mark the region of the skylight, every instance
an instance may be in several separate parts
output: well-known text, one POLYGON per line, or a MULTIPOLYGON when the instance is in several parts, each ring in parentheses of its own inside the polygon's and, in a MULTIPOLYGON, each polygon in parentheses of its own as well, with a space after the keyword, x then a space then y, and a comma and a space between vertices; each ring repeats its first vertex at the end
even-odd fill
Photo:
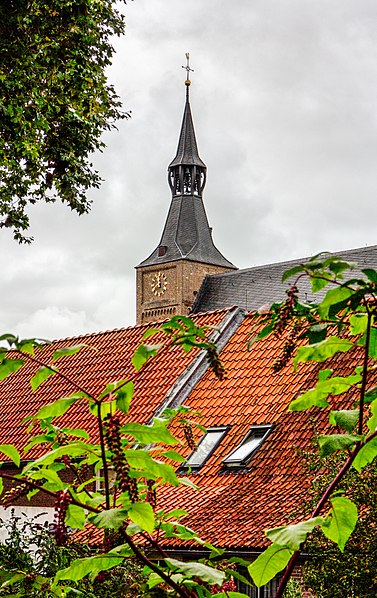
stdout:
POLYGON ((223 460, 223 464, 228 467, 238 467, 245 466, 253 454, 263 442, 271 431, 272 427, 271 425, 254 425, 249 431, 238 447, 233 451, 223 460))
POLYGON ((210 456, 220 442, 227 430, 227 427, 214 427, 212 428, 208 428, 206 434, 202 438, 197 447, 195 451, 190 455, 185 464, 186 467, 197 468, 201 467, 210 456))

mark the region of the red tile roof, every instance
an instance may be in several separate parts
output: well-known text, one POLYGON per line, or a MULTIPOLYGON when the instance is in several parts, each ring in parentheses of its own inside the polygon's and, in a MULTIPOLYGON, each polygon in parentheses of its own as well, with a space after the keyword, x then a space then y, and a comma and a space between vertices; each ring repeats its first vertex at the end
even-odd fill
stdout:
MULTIPOLYGON (((220 354, 227 373, 226 381, 218 381, 211 371, 207 371, 185 402, 194 411, 200 412, 203 417, 197 420, 206 427, 230 425, 230 429, 207 462, 189 477, 200 487, 200 493, 185 486, 177 490, 166 488, 162 491, 161 505, 169 509, 176 505, 190 512, 187 522, 201 537, 217 546, 236 549, 257 548, 267 544, 262 530, 291 522, 305 504, 304 496, 308 481, 297 449, 309 448, 313 437, 313 414, 317 417, 319 426, 327 427, 328 413, 314 409, 303 413, 288 413, 287 408, 291 400, 304 391, 312 387, 317 379, 318 364, 302 364, 293 372, 291 362, 278 373, 273 372, 271 365, 281 354, 282 342, 272 336, 247 348, 253 324, 250 316, 246 318, 220 354), (235 471, 225 470, 221 462, 241 441, 253 424, 274 424, 273 430, 252 457, 246 469, 235 471)), ((183 548, 183 543, 169 540, 169 546, 183 548)), ((201 438, 202 432, 198 431, 196 435, 197 439, 201 438)), ((348 361, 347 370, 352 365, 348 361)))
MULTIPOLYGON (((319 365, 300 365, 294 373, 291 363, 275 374, 270 366, 280 355, 283 342, 272 336, 247 348, 252 332, 253 320, 247 315, 220 354, 228 376, 221 382, 208 369, 183 403, 203 416, 197 420, 204 426, 230 426, 229 430, 207 462, 190 477, 200 488, 199 492, 185 486, 178 488, 163 487, 159 494, 159 506, 166 508, 186 508, 190 513, 186 523, 213 544, 231 549, 248 549, 259 548, 266 544, 263 534, 264 529, 288 523, 298 515, 308 481, 297 449, 309 447, 313 434, 313 414, 318 418, 318 426, 326 427, 327 413, 317 410, 304 413, 287 413, 287 407, 292 399, 315 384, 319 365), (274 429, 253 456, 245 469, 236 471, 223 470, 222 461, 241 441, 253 424, 272 424, 274 429)), ((147 325, 59 341, 46 349, 46 358, 55 348, 85 342, 92 347, 60 362, 63 370, 94 393, 99 393, 107 382, 133 376, 130 360, 146 329, 153 325, 147 325)), ((35 412, 43 405, 75 390, 56 376, 45 383, 34 393, 30 391, 29 380, 35 368, 29 365, 0 384, 0 442, 13 443, 21 447, 25 444, 25 426, 19 423, 22 418, 35 412)), ((130 416, 134 420, 146 422, 161 403, 176 380, 194 360, 196 352, 185 354, 178 346, 150 362, 136 386, 136 393, 130 416)), ((93 418, 79 405, 75 405, 65 418, 65 424, 72 427, 87 426, 91 431, 93 442, 98 440, 93 418)), ((194 317, 197 323, 218 326, 227 314, 226 310, 194 317)), ((189 548, 191 544, 168 539, 167 548, 189 548)), ((348 358, 344 370, 340 375, 351 372, 352 364, 348 358)), ((173 432, 182 437, 182 430, 174 428, 173 432)), ((36 449, 27 458, 39 456, 36 449)), ((197 440, 203 433, 196 431, 197 440)))
MULTIPOLYGON (((55 349, 84 343, 89 346, 78 353, 54 362, 60 371, 84 387, 87 392, 97 395, 104 389, 107 383, 122 379, 135 379, 135 371, 131 363, 132 354, 142 342, 143 334, 149 329, 157 325, 150 324, 69 338, 55 341, 36 353, 37 357, 48 364, 55 349)), ((22 451, 27 439, 26 431, 27 425, 20 422, 27 416, 35 414, 42 406, 76 391, 75 386, 56 375, 49 378, 33 393, 29 381, 39 367, 29 361, 16 373, 11 374, 6 380, 0 382, 0 443, 14 444, 22 451)), ((158 354, 144 370, 135 385, 135 395, 129 417, 142 423, 148 421, 180 374, 191 364, 199 352, 194 350, 186 354, 181 347, 170 347, 168 352, 158 354)), ((90 433, 92 442, 98 442, 98 435, 95 418, 89 411, 86 403, 79 402, 71 407, 70 411, 64 416, 64 425, 72 428, 83 427, 90 433)), ((219 326, 228 313, 228 309, 195 316, 194 321, 199 326, 207 325, 213 327, 219 326)), ((167 343, 168 337, 162 333, 144 341, 148 344, 167 343)), ((38 458, 44 449, 36 446, 24 458, 38 458)))

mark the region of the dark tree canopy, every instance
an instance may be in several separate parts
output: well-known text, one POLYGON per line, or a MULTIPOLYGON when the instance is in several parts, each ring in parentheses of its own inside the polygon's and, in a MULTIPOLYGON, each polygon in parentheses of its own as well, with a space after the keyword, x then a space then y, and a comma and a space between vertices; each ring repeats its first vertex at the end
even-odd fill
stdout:
POLYGON ((91 208, 85 192, 90 188, 99 187, 101 180, 90 161, 90 153, 105 147, 100 137, 104 131, 113 128, 117 119, 127 117, 127 113, 121 112, 121 103, 112 86, 108 84, 105 72, 114 52, 110 37, 124 33, 124 18, 117 9, 113 0, 2 0, 0 4, 0 226, 11 228, 17 241, 28 241, 24 234, 29 225, 27 206, 40 201, 50 202, 59 199, 81 215, 91 208))
MULTIPOLYGON (((348 472, 339 489, 353 500, 357 506, 359 513, 359 518, 354 531, 346 545, 343 552, 332 542, 315 530, 305 546, 309 555, 304 568, 304 576, 306 584, 321 598, 342 598, 346 596, 353 596, 363 598, 374 598, 377 594, 377 567, 376 562, 377 540, 376 530, 377 524, 377 470, 375 464, 371 464, 359 474, 354 469, 348 472)), ((312 483, 310 491, 313 505, 331 480, 342 462, 334 455, 324 460, 314 453, 306 456, 308 469, 312 476, 312 483)))

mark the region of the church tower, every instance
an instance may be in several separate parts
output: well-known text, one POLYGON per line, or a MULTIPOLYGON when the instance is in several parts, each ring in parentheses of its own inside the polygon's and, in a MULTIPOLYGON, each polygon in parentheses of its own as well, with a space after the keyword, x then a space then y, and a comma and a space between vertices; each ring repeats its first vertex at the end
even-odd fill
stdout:
POLYGON ((188 314, 198 291, 206 275, 238 269, 222 255, 215 246, 212 239, 212 230, 209 226, 202 198, 206 180, 206 166, 199 156, 190 105, 189 55, 187 53, 186 80, 186 98, 182 124, 176 155, 168 167, 168 180, 172 195, 170 207, 160 242, 151 255, 137 266, 137 324, 169 318, 176 314, 188 314))

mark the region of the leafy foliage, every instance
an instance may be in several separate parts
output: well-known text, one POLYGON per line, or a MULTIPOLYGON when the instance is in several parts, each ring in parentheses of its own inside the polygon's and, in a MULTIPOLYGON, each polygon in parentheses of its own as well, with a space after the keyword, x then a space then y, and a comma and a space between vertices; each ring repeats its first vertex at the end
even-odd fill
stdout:
MULTIPOLYGON (((47 524, 39 522, 44 517, 22 518, 13 515, 6 521, 0 521, 0 529, 6 537, 0 545, 0 596, 29 596, 33 598, 41 598, 45 596, 49 578, 55 576, 58 571, 66 569, 77 559, 92 559, 93 550, 84 544, 71 541, 67 546, 62 547, 57 545, 53 535, 47 524)), ((91 579, 82 579, 74 583, 74 591, 69 596, 79 595, 91 598, 109 598, 118 597, 137 598, 145 591, 147 579, 142 573, 142 569, 134 559, 124 560, 120 558, 121 564, 116 566, 104 576, 91 579)))
POLYGON ((23 234, 29 227, 28 205, 41 201, 52 202, 59 198, 78 214, 86 213, 91 205, 85 194, 88 189, 99 186, 101 180, 90 160, 90 154, 105 147, 101 137, 103 132, 114 127, 117 119, 129 116, 120 110, 120 102, 112 86, 107 83, 106 70, 111 63, 113 52, 110 36, 124 33, 124 20, 114 0, 85 0, 74 2, 70 0, 3 0, 0 4, 0 225, 12 229, 17 241, 31 241, 23 234))
POLYGON ((248 568, 256 585, 260 585, 277 574, 280 570, 285 569, 276 597, 282 597, 300 552, 312 534, 324 543, 329 539, 343 552, 347 550, 347 543, 358 523, 358 507, 348 496, 338 495, 346 474, 352 469, 362 472, 377 457, 377 400, 376 387, 372 385, 375 367, 373 362, 377 357, 377 272, 371 269, 364 269, 361 276, 344 280, 345 274, 356 267, 341 258, 327 254, 319 254, 304 264, 296 265, 284 275, 283 281, 295 276, 284 303, 272 305, 268 314, 262 318, 262 327, 252 341, 261 340, 271 334, 286 337, 282 355, 272 367, 276 371, 283 369, 292 356, 295 369, 304 363, 322 363, 330 360, 331 368, 320 369, 315 387, 307 390, 291 402, 288 410, 297 412, 315 408, 329 410, 329 424, 336 429, 331 433, 317 438, 322 459, 329 456, 336 459, 343 454, 343 462, 324 488, 308 519, 292 525, 268 530, 265 535, 274 543, 248 568), (298 285, 301 277, 309 277, 313 293, 321 292, 322 297, 318 303, 300 303, 298 285), (333 366, 341 363, 340 353, 352 352, 352 361, 358 363, 353 373, 346 376, 333 375, 333 366), (344 395, 350 408, 337 408, 336 402, 337 395, 344 395))
MULTIPOLYGON (((376 562, 377 540, 375 531, 377 523, 377 472, 376 465, 374 464, 365 468, 360 474, 351 469, 344 478, 339 487, 355 504, 360 514, 354 531, 345 545, 344 551, 340 552, 335 544, 316 531, 312 534, 307 543, 306 548, 310 555, 304 567, 304 576, 305 584, 312 588, 315 593, 323 598, 342 598, 352 591, 355 596, 363 596, 363 598, 374 598, 377 591, 377 566, 376 562)), ((336 473, 341 464, 340 456, 322 459, 314 451, 304 454, 306 467, 311 471, 310 503, 313 507, 336 473)))

